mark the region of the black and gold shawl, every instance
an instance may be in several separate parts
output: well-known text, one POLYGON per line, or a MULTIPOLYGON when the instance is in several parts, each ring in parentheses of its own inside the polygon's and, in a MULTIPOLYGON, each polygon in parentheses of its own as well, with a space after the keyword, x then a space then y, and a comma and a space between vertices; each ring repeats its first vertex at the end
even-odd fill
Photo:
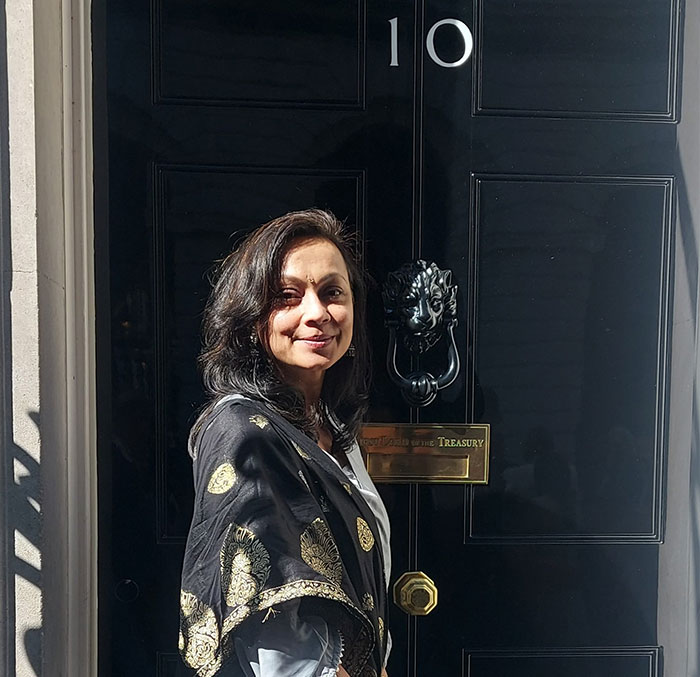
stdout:
POLYGON ((332 458, 303 433, 261 403, 237 397, 219 404, 204 422, 199 435, 194 470, 196 496, 194 514, 184 558, 180 607, 180 650, 186 664, 195 669, 199 677, 215 676, 232 652, 232 636, 241 624, 259 623, 289 600, 301 599, 300 614, 322 616, 331 627, 341 630, 344 640, 342 664, 352 677, 375 677, 381 670, 385 648, 386 588, 384 580, 381 546, 373 513, 332 458))

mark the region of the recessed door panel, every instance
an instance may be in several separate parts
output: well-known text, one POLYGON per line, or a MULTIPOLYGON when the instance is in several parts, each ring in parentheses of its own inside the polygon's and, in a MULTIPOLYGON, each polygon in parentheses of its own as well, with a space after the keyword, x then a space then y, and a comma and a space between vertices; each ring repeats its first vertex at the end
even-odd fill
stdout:
POLYGON ((465 653, 465 675, 469 677, 479 677, 484 674, 490 677, 556 677, 565 674, 570 677, 587 677, 592 674, 599 675, 607 674, 619 677, 655 677, 660 674, 660 653, 656 648, 632 650, 602 648, 597 650, 583 651, 575 649, 545 652, 519 653, 515 652, 487 653, 465 653))
POLYGON ((195 360, 200 347, 199 332, 203 308, 210 289, 209 280, 215 265, 246 232, 251 225, 269 219, 271 215, 307 206, 332 204, 339 217, 356 222, 356 214, 362 213, 362 176, 357 173, 322 171, 312 172, 287 169, 156 165, 154 169, 156 215, 152 242, 154 302, 152 324, 158 329, 152 366, 154 370, 155 438, 158 473, 158 532, 160 542, 184 543, 191 518, 192 493, 189 458, 183 454, 194 407, 202 403, 201 387, 195 360), (332 196, 329 204, 325 196, 332 196))
POLYGON ((476 367, 485 402, 485 418, 497 418, 490 489, 476 491, 470 528, 471 538, 498 538, 535 536, 604 538, 659 539, 660 531, 659 497, 665 438, 663 433, 670 246, 670 179, 579 179, 481 176, 475 180, 478 241, 476 367))
POLYGON ((283 4, 268 0, 231 3, 214 0, 195 4, 181 0, 154 0, 154 56, 155 95, 159 102, 220 105, 324 106, 360 107, 363 103, 364 47, 363 42, 364 0, 342 1, 331 5, 314 0, 283 4))
POLYGON ((511 3, 478 0, 480 48, 477 53, 480 75, 476 105, 477 114, 517 114, 530 116, 561 115, 576 117, 610 117, 632 119, 672 118, 675 110, 678 3, 673 0, 593 0, 582 3, 575 0, 564 0, 554 4, 538 0, 521 0, 511 3))

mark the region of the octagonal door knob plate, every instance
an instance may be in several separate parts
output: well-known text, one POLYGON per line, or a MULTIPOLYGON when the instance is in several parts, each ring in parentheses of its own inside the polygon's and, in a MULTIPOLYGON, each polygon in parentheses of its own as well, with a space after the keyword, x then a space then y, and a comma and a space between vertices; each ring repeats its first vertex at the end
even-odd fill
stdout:
POLYGON ((395 583, 393 589, 394 603, 409 615, 424 616, 428 614, 438 605, 438 590, 433 581, 424 573, 420 571, 410 571, 403 574, 395 583))

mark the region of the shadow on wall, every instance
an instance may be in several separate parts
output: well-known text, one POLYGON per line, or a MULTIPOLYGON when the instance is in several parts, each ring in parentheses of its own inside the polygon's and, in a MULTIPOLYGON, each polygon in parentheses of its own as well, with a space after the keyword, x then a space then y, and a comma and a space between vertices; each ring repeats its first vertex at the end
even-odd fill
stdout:
MULTIPOLYGON (((16 674, 41 676, 42 672, 42 628, 31 626, 40 618, 42 581, 41 564, 41 547, 42 527, 40 466, 27 450, 16 444, 13 437, 14 423, 12 385, 12 331, 10 305, 13 276, 10 221, 7 62, 5 0, 0 0, 0 262, 2 273, 0 281, 0 415, 0 562, 0 672, 9 677, 16 674)), ((39 426, 39 412, 27 412, 34 425, 39 426)))
MULTIPOLYGON (((7 512, 6 539, 8 558, 7 581, 9 587, 6 614, 8 644, 14 637, 19 640, 20 632, 25 656, 16 655, 21 652, 20 644, 16 641, 16 647, 8 646, 8 667, 12 668, 12 675, 23 663, 25 669, 30 666, 36 676, 42 675, 42 627, 27 627, 22 615, 22 607, 34 609, 40 605, 40 592, 42 587, 41 564, 41 545, 42 525, 39 464, 26 450, 11 442, 6 467, 8 472, 6 508, 7 512)), ((38 428, 39 412, 29 412, 29 416, 38 428)))

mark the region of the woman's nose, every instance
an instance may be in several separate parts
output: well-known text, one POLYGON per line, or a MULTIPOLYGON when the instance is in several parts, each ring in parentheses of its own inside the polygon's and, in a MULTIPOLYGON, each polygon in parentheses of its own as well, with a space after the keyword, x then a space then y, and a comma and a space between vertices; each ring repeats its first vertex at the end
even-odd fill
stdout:
POLYGON ((303 303, 304 317, 306 321, 319 322, 326 321, 330 316, 328 310, 323 302, 315 292, 306 292, 303 303))

